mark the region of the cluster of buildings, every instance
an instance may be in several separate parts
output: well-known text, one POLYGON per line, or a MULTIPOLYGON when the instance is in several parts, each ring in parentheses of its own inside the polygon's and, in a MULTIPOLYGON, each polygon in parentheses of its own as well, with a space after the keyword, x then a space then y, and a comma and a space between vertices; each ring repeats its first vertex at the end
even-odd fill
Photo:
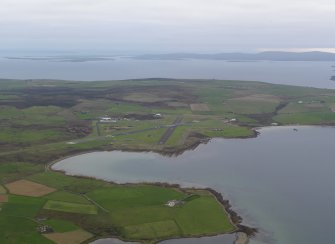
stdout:
POLYGON ((54 231, 51 227, 46 225, 42 225, 42 226, 37 227, 37 231, 42 234, 45 234, 54 232, 54 231))
POLYGON ((99 120, 101 123, 116 123, 117 121, 117 119, 113 119, 110 117, 100 117, 99 120))
MULTIPOLYGON (((120 118, 122 117, 118 118, 114 118, 107 116, 101 116, 103 117, 99 117, 100 124, 101 123, 115 123, 120 120, 128 120, 130 119, 125 117, 127 116, 120 118)), ((154 119, 159 119, 163 117, 162 114, 158 113, 154 113, 156 114, 147 115, 150 117, 154 119)), ((144 116, 142 115, 136 115, 139 116, 144 116)), ((135 115, 134 117, 136 117, 135 115)))

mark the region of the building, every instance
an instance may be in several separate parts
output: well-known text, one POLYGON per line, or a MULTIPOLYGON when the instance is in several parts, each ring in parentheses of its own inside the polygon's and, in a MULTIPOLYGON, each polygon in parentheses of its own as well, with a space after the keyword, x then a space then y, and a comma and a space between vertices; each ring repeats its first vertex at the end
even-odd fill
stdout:
POLYGON ((110 117, 100 117, 99 120, 100 118, 100 123, 114 123, 118 121, 114 119, 113 119, 110 117))
POLYGON ((175 207, 175 206, 183 204, 183 202, 178 200, 171 200, 169 201, 165 204, 165 205, 169 207, 175 207))
POLYGON ((50 233, 54 232, 54 231, 50 226, 44 225, 43 226, 39 226, 37 229, 39 233, 43 234, 50 233))

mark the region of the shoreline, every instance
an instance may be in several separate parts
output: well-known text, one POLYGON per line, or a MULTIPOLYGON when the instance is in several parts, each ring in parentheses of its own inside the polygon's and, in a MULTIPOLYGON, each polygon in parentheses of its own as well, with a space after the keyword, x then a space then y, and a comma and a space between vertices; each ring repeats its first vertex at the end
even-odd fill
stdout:
POLYGON ((253 134, 249 136, 229 137, 212 137, 214 138, 203 136, 197 138, 200 139, 188 145, 184 145, 180 147, 157 149, 134 148, 128 147, 121 148, 106 147, 102 147, 98 149, 90 150, 79 150, 76 152, 71 152, 67 155, 63 155, 54 159, 50 162, 45 165, 45 169, 46 171, 51 169, 52 165, 58 162, 68 158, 77 156, 89 153, 98 152, 105 152, 103 151, 110 152, 114 151, 127 152, 139 152, 150 153, 150 152, 159 154, 163 156, 170 157, 178 156, 184 153, 184 152, 196 149, 199 145, 208 143, 214 139, 225 139, 229 140, 234 139, 248 139, 257 138, 261 134, 258 129, 270 127, 271 126, 263 127, 252 128, 253 134))
MULTIPOLYGON (((138 185, 140 184, 155 185, 163 187, 175 187, 181 190, 194 189, 202 189, 207 190, 212 193, 224 208, 229 215, 230 219, 238 229, 234 233, 240 232, 244 233, 249 237, 253 236, 257 233, 257 229, 246 226, 241 224, 243 220, 235 211, 231 210, 231 205, 229 201, 223 198, 221 193, 214 190, 214 189, 203 187, 195 187, 191 186, 189 187, 176 184, 160 182, 147 182, 125 183, 119 183, 115 182, 87 176, 79 175, 69 175, 75 177, 90 178, 107 182, 114 184, 121 185, 138 185)), ((58 172, 67 173, 61 170, 57 170, 51 169, 53 165, 65 159, 89 153, 105 151, 139 152, 151 152, 160 154, 166 156, 172 156, 170 155, 163 154, 154 150, 118 150, 120 149, 115 150, 91 150, 77 153, 68 155, 57 159, 52 161, 45 166, 45 170, 48 171, 48 170, 58 172)), ((309 125, 304 126, 298 125, 289 125, 287 126, 270 126, 253 128, 254 133, 255 131, 254 137, 257 137, 262 133, 258 130, 271 128, 278 129, 286 127, 305 127, 309 125)), ((320 127, 328 127, 327 125, 323 125, 320 127)), ((226 138, 229 139, 237 139, 235 138, 226 138)), ((209 140, 204 143, 207 143, 211 140, 209 140)), ((215 139, 220 139, 218 138, 212 138, 215 139)), ((242 237, 236 238, 241 239, 242 237)), ((200 142, 197 146, 201 144, 200 142)))
MULTIPOLYGON (((292 125, 278 126, 274 126, 256 127, 252 129, 257 131, 257 136, 261 135, 262 129, 272 129, 276 130, 285 129, 292 130, 295 128, 299 129, 314 127, 335 127, 332 125, 306 125, 290 124, 292 125)), ((236 239, 233 244, 247 244, 250 238, 258 233, 257 229, 246 226, 249 229, 243 229, 243 231, 233 231, 236 235, 236 239), (239 233, 244 233, 245 235, 239 233), (251 232, 248 231, 251 229, 251 232), (246 233, 250 233, 249 235, 246 233)), ((174 186, 184 188, 193 188, 191 187, 182 187, 178 184, 174 184, 154 182, 147 182, 125 183, 118 183, 105 180, 101 181, 110 182, 119 185, 134 185, 143 184, 154 185, 156 184, 160 186, 168 186, 172 187, 174 186)), ((100 150, 92 150, 90 151, 78 153, 74 155, 69 155, 53 161, 49 164, 50 169, 54 164, 67 158, 73 157, 75 156, 93 152, 100 152, 100 150)), ((224 204, 231 204, 228 200, 223 199, 221 193, 211 189, 213 192, 219 195, 214 197, 222 204, 219 197, 221 197, 224 204)), ((139 150, 135 151, 127 150, 128 151, 122 150, 114 150, 114 151, 137 152, 148 152, 159 153, 152 150, 150 151, 143 151, 139 150)), ((235 211, 231 211, 236 214, 236 221, 242 222, 243 220, 235 211)), ((79 177, 96 179, 101 180, 97 178, 85 176, 79 176, 71 175, 74 177, 79 177)), ((194 189, 205 189, 210 190, 210 188, 204 188, 194 187, 194 189)), ((49 169, 53 171, 65 173, 63 172, 65 171, 49 169)), ((215 139, 235 139, 233 138, 212 138, 215 139)), ((239 228, 244 228, 244 225, 240 225, 239 228)), ((205 236, 199 236, 196 238, 207 237, 205 236)), ((228 211, 225 207, 226 212, 227 210, 228 212, 231 206, 229 206, 228 211)), ((102 237, 98 239, 105 238, 109 238, 107 237, 102 237)), ((119 237, 113 236, 114 239, 119 237)), ((221 234, 216 235, 211 236, 217 236, 221 234)), ((184 239, 182 238, 176 238, 179 239, 184 239)), ((112 149, 108 151, 113 151, 112 149)), ((108 150, 103 150, 106 151, 108 150)), ((188 237, 183 237, 186 238, 188 237)))
MULTIPOLYGON (((89 178, 106 182, 113 184, 126 186, 129 185, 154 185, 162 187, 172 187, 177 188, 182 191, 191 190, 206 190, 210 192, 223 207, 228 214, 231 221, 236 227, 237 229, 231 233, 236 233, 236 237, 235 243, 248 243, 249 238, 255 235, 258 231, 257 229, 241 224, 243 220, 237 213, 231 209, 231 205, 229 200, 224 199, 221 193, 213 189, 206 187, 181 186, 180 184, 167 183, 163 182, 146 182, 124 183, 119 183, 115 182, 88 176, 80 175, 69 175, 73 177, 85 178, 89 178), (247 237, 247 241, 244 235, 238 235, 237 233, 244 233, 247 237)), ((115 150, 91 150, 73 154, 67 155, 52 161, 45 165, 45 170, 48 171, 60 172, 66 175, 66 171, 52 169, 53 165, 65 159, 89 153, 105 151, 139 152, 151 152, 160 154, 166 156, 172 156, 170 155, 163 154, 154 150, 115 150)), ((262 133, 258 131, 262 129, 275 128, 292 127, 309 127, 309 125, 290 125, 286 126, 270 126, 253 128, 254 133, 255 131, 254 137, 257 137, 262 133)), ((323 125, 320 127, 328 127, 328 125, 323 125)), ((226 138, 229 139, 240 139, 238 138, 226 138)), ((198 238, 203 237, 207 237, 205 236, 198 236, 198 238)), ((211 140, 209 140, 204 143, 207 143, 211 140)), ((212 139, 218 139, 217 137, 212 139)), ((217 236, 216 234, 211 236, 217 236)), ((197 146, 201 144, 200 142, 197 146)))
POLYGON ((254 132, 253 135, 242 137, 212 137, 214 138, 207 137, 199 138, 199 140, 189 145, 183 147, 177 148, 153 149, 135 148, 127 147, 129 148, 124 148, 102 147, 97 149, 91 150, 79 150, 76 152, 69 152, 68 154, 55 158, 45 165, 46 171, 51 169, 52 165, 60 161, 64 160, 68 158, 90 153, 99 152, 111 152, 116 151, 125 152, 152 153, 156 153, 163 156, 169 157, 178 156, 187 151, 196 149, 199 145, 208 143, 212 140, 219 139, 229 140, 238 139, 249 139, 256 138, 262 134, 259 130, 266 129, 273 129, 277 128, 278 129, 290 127, 334 127, 335 129, 335 125, 329 125, 325 124, 319 125, 309 125, 291 124, 289 125, 267 126, 255 127, 250 129, 254 132))
MULTIPOLYGON (((182 192, 201 190, 208 191, 218 202, 223 208, 229 217, 230 222, 234 225, 236 229, 232 232, 220 233, 212 235, 191 236, 187 236, 179 238, 172 238, 161 240, 155 243, 159 243, 163 241, 175 239, 194 238, 211 237, 228 234, 236 234, 236 238, 233 244, 246 244, 249 242, 249 238, 254 236, 258 233, 258 229, 241 224, 243 219, 238 213, 233 210, 229 200, 223 198, 223 194, 209 187, 200 188, 198 187, 183 187, 179 184, 170 183, 166 182, 148 182, 126 183, 119 183, 102 179, 95 177, 86 176, 82 175, 72 175, 68 174, 63 170, 58 170, 52 169, 53 165, 67 158, 85 154, 87 153, 81 153, 79 154, 70 156, 70 155, 58 160, 55 160, 46 165, 45 169, 46 171, 57 172, 73 177, 91 179, 102 181, 112 184, 123 186, 145 185, 149 185, 161 187, 166 188, 173 188, 177 189, 182 192), (238 233, 243 233, 242 235, 238 233)), ((117 236, 113 236, 110 238, 116 238, 122 240, 117 236)), ((90 152, 96 152, 95 150, 90 152)), ((97 238, 93 240, 98 240, 97 238)), ((122 241, 127 241, 126 239, 122 241)))

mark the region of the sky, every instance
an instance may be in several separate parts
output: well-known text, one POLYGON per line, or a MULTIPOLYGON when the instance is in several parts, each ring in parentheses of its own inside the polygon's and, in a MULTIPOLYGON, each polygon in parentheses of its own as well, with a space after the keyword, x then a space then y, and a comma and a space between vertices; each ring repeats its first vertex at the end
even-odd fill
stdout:
POLYGON ((123 52, 154 53, 179 52, 187 52, 210 53, 232 51, 278 50, 334 50, 335 33, 334 29, 335 19, 335 0, 329 0, 158 0, 0 0, 0 50, 71 50, 123 52))

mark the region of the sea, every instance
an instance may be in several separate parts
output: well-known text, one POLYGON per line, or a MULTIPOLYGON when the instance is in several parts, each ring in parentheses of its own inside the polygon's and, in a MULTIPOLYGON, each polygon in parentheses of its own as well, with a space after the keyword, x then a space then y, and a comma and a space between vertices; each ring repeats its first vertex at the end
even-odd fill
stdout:
POLYGON ((245 80, 266 82, 270 83, 335 89, 335 82, 330 78, 335 75, 335 62, 290 61, 277 61, 235 62, 219 60, 140 60, 129 57, 112 57, 109 59, 96 60, 87 58, 67 59, 57 58, 53 57, 49 58, 36 58, 18 57, 14 58, 2 57, 0 56, 0 78, 17 79, 52 79, 86 81, 107 80, 142 79, 143 78, 165 78, 188 79, 209 79, 232 80, 245 80))

